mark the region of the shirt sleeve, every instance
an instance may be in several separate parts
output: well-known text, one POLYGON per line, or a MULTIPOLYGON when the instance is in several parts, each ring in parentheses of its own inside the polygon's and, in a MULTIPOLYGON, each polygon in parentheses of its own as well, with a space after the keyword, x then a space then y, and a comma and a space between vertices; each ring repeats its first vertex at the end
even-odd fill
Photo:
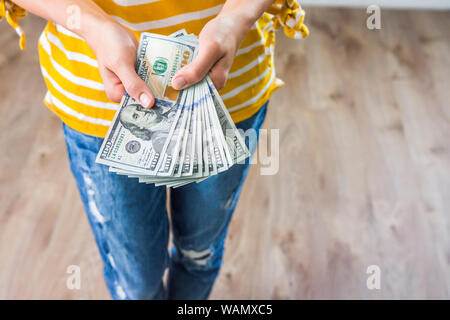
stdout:
POLYGON ((0 22, 5 16, 8 23, 11 27, 15 29, 16 33, 20 36, 20 47, 23 51, 26 46, 26 39, 25 34, 23 30, 18 23, 18 19, 22 18, 26 16, 26 11, 21 7, 15 4, 9 0, 0 0, 0 22))
POLYGON ((296 39, 301 39, 305 38, 309 35, 309 31, 308 27, 304 24, 305 12, 300 5, 297 0, 276 0, 272 6, 266 12, 273 15, 272 21, 274 30, 283 27, 285 33, 288 37, 296 39))

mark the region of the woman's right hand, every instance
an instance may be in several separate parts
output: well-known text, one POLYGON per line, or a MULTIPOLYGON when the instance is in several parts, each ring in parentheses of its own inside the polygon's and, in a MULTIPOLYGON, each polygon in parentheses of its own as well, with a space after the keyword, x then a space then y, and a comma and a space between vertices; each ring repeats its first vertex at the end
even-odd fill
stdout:
POLYGON ((154 103, 154 98, 149 86, 135 73, 135 63, 138 46, 138 42, 133 33, 121 25, 92 0, 39 0, 12 0, 18 5, 29 11, 63 26, 83 38, 88 44, 97 56, 100 72, 108 99, 119 103, 125 91, 145 107, 151 107, 154 103), (69 21, 79 21, 74 25, 69 21), (73 11, 67 8, 73 8, 78 9, 73 11))
POLYGON ((90 31, 84 34, 84 38, 96 55, 99 69, 105 88, 106 93, 109 99, 115 102, 120 102, 125 91, 136 100, 140 102, 143 107, 150 108, 154 103, 154 97, 149 87, 137 74, 135 70, 135 65, 138 47, 138 42, 134 34, 117 22, 108 20, 97 23, 97 27, 90 31))

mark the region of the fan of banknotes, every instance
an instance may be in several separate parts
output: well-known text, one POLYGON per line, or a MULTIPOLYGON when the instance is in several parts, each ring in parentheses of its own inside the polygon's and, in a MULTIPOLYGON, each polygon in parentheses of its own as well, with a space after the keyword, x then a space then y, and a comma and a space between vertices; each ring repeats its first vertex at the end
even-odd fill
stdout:
POLYGON ((148 109, 144 108, 134 99, 125 93, 123 97, 116 115, 98 154, 96 162, 108 165, 111 172, 139 179, 143 183, 153 183, 157 186, 177 187, 194 182, 199 182, 228 169, 233 165, 246 159, 250 154, 219 94, 208 76, 200 82, 179 92, 171 87, 172 78, 179 69, 191 62, 196 55, 198 46, 198 37, 181 30, 169 36, 146 33, 141 34, 136 65, 137 73, 150 87, 155 97, 155 105, 148 109))

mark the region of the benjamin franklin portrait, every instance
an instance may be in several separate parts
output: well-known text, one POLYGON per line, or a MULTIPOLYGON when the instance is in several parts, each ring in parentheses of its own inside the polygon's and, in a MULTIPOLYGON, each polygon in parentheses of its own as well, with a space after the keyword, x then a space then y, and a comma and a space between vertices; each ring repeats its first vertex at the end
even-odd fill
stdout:
POLYGON ((151 140, 153 148, 157 152, 162 152, 163 147, 169 133, 172 122, 171 119, 174 115, 170 108, 166 108, 156 105, 151 108, 147 109, 138 104, 129 104, 122 109, 119 115, 119 122, 136 137, 143 140, 147 141, 151 140))
POLYGON ((171 123, 168 119, 172 116, 169 108, 165 109, 161 107, 157 106, 147 109, 138 104, 131 104, 124 107, 120 113, 119 120, 123 126, 131 132, 135 136, 143 140, 148 140, 155 139, 157 135, 166 134, 169 132, 171 123))

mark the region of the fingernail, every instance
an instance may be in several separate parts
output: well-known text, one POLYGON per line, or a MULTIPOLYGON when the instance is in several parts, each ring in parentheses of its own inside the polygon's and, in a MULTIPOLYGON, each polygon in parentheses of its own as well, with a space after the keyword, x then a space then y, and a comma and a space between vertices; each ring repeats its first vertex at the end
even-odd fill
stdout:
POLYGON ((172 83, 173 88, 177 90, 183 89, 186 84, 186 80, 181 76, 174 78, 173 82, 172 83))
POLYGON ((142 93, 139 98, 140 102, 143 107, 148 107, 150 103, 150 98, 147 94, 143 93, 142 93))

